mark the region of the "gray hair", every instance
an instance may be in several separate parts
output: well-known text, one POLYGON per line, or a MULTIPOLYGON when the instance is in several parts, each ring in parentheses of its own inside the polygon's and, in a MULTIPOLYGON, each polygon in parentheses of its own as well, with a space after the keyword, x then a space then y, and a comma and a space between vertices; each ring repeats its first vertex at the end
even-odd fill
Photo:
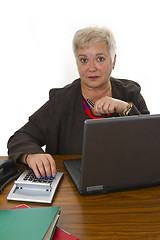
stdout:
POLYGON ((108 28, 104 27, 88 27, 78 30, 75 34, 73 40, 73 51, 76 58, 77 50, 78 48, 86 46, 87 47, 89 47, 98 42, 104 41, 105 42, 106 42, 107 49, 109 50, 110 56, 113 62, 115 54, 116 54, 116 42, 113 33, 108 28))

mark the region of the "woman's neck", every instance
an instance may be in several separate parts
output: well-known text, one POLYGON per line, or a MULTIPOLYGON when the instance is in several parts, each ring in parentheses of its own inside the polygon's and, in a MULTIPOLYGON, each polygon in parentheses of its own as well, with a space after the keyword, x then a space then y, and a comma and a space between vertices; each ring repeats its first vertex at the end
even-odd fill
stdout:
POLYGON ((89 99, 94 102, 95 102, 101 98, 107 96, 112 97, 112 93, 111 84, 110 80, 109 80, 107 85, 103 88, 102 89, 92 88, 86 87, 88 86, 81 85, 82 93, 83 96, 86 100, 89 99))

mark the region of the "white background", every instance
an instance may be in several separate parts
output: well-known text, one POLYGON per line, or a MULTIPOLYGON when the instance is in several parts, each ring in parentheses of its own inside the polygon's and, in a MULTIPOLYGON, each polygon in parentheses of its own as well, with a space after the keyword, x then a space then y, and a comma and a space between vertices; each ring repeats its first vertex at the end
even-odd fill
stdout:
POLYGON ((33 113, 47 101, 49 89, 56 87, 61 87, 71 82, 78 77, 78 74, 72 50, 72 39, 75 31, 83 27, 93 25, 108 26, 113 32, 117 41, 117 64, 112 76, 122 78, 132 79, 138 82, 142 88, 142 94, 145 99, 151 114, 160 113, 159 89, 160 73, 159 61, 160 51, 160 25, 159 0, 66 0, 8 0, 0 0, 0 81, 1 85, 0 90, 0 155, 7 155, 7 143, 8 139, 13 133, 27 122, 29 116, 33 113))

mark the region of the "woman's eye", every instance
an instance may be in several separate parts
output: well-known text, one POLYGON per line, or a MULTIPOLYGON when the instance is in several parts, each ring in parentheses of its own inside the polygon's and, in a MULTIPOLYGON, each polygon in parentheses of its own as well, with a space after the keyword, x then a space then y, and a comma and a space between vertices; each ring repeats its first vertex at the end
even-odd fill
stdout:
POLYGON ((106 59, 103 57, 98 57, 97 61, 100 62, 102 62, 106 59))
POLYGON ((89 61, 85 58, 81 58, 83 59, 80 59, 81 63, 87 63, 89 61))

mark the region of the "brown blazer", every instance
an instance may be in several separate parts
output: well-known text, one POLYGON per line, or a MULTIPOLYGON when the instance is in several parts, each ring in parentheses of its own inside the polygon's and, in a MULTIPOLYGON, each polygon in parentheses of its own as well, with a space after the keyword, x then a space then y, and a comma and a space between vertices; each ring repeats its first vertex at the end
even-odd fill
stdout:
MULTIPOLYGON (((53 155, 57 154, 61 155, 68 155, 81 154, 82 149, 83 129, 83 125, 85 120, 89 118, 86 113, 84 109, 82 98, 80 79, 78 79, 63 88, 55 88, 50 90, 49 95, 49 100, 37 111, 30 117, 28 123, 20 129, 9 139, 8 144, 8 152, 11 158, 16 161, 22 154, 29 153, 42 153, 44 152, 41 147, 45 145, 46 147, 45 152, 53 155)), ((113 98, 119 99, 123 100, 127 102, 132 102, 133 106, 129 115, 149 114, 146 104, 140 92, 141 90, 139 84, 133 81, 121 79, 116 79, 111 77, 112 94, 113 98)), ((114 113, 109 117, 118 116, 120 115, 114 113)))

